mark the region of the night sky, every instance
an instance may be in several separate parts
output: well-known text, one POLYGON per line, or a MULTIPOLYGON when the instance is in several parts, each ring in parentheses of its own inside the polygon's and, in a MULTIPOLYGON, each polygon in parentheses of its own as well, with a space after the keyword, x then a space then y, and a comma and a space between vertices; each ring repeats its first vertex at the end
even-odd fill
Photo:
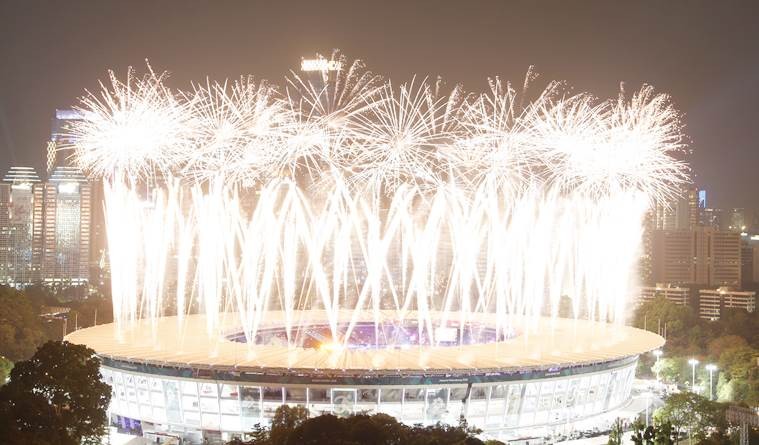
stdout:
POLYGON ((155 69, 171 71, 170 86, 187 87, 192 80, 221 79, 248 73, 280 83, 288 70, 297 68, 301 57, 339 47, 350 58, 363 58, 372 70, 400 82, 414 75, 442 75, 449 83, 462 82, 469 91, 485 90, 488 75, 521 82, 528 67, 534 64, 544 84, 549 79, 565 80, 577 90, 586 90, 604 98, 616 95, 621 80, 630 92, 646 82, 669 94, 684 113, 693 152, 691 160, 698 185, 708 190, 710 206, 759 208, 759 6, 759 2, 680 1, 622 2, 406 1, 273 1, 66 1, 0 0, 0 168, 4 172, 10 164, 36 166, 42 173, 45 146, 54 109, 71 106, 86 88, 94 88, 110 67, 123 76, 129 64, 144 71, 146 57, 155 69))

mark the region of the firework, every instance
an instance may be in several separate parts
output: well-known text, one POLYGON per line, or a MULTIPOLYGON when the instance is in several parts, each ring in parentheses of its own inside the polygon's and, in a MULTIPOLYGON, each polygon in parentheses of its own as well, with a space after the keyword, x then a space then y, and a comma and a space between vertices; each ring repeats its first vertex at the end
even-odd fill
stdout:
POLYGON ((424 335, 455 321, 461 339, 480 313, 496 313, 499 331, 506 332, 510 316, 557 314, 561 296, 570 297, 574 317, 621 321, 634 278, 644 215, 651 204, 671 198, 687 176, 679 116, 667 97, 646 86, 631 96, 603 102, 585 93, 570 95, 555 81, 530 100, 526 86, 533 77, 531 70, 521 91, 495 77, 485 95, 466 94, 459 85, 444 93, 443 82, 414 79, 398 86, 367 71, 361 62, 350 63, 338 52, 328 61, 339 70, 312 79, 292 73, 284 90, 246 76, 232 82, 198 84, 185 93, 164 87, 164 74, 136 78, 130 69, 123 83, 113 76, 100 95, 87 94, 80 106, 85 118, 70 130, 77 164, 87 173, 104 179, 116 322, 163 316, 165 307, 175 307, 180 322, 188 311, 205 312, 209 334, 215 333, 226 313, 234 313, 251 344, 270 310, 284 311, 288 344, 297 346, 309 322, 304 315, 315 309, 327 312, 334 344, 346 343, 357 321, 369 311, 377 322, 391 312, 400 323, 412 313, 424 335), (337 323, 345 311, 351 314, 347 326, 337 323), (147 195, 139 185, 146 181, 154 185, 147 195))
POLYGON ((188 129, 191 117, 186 103, 179 101, 163 84, 166 74, 153 72, 137 78, 130 67, 123 82, 119 81, 113 72, 110 73, 110 85, 101 83, 101 94, 89 93, 82 99, 78 109, 85 117, 80 123, 70 128, 71 137, 76 140, 74 160, 83 170, 91 175, 135 181, 148 179, 171 172, 182 155, 182 149, 192 142, 188 129))

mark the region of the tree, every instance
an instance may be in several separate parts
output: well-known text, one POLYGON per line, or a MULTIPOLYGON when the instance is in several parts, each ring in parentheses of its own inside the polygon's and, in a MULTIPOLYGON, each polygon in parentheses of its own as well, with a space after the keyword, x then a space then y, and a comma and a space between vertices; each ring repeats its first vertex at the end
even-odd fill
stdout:
POLYGON ((655 332, 660 326, 663 330, 666 324, 667 338, 667 347, 671 350, 678 350, 698 348, 700 342, 704 337, 702 331, 694 336, 694 327, 699 325, 700 320, 692 308, 675 304, 660 296, 652 300, 645 302, 639 306, 634 315, 634 326, 643 329, 655 332))
POLYGON ((79 328, 83 328, 92 326, 96 323, 101 324, 113 322, 113 311, 111 299, 102 297, 93 296, 82 300, 78 300, 67 304, 72 310, 69 316, 69 324, 73 323, 73 317, 76 315, 78 319, 78 324, 79 328), (94 319, 97 314, 97 320, 94 319))
POLYGON ((287 405, 282 405, 276 410, 271 423, 270 437, 271 443, 278 445, 286 443, 288 438, 293 431, 308 419, 308 410, 302 406, 296 406, 292 407, 287 405))
POLYGON ((641 418, 637 418, 632 425, 632 433, 631 438, 632 442, 636 445, 653 445, 655 437, 655 428, 653 425, 646 427, 645 424, 641 418))
POLYGON ((707 346, 709 356, 718 361, 721 355, 728 350, 736 348, 748 346, 746 339, 740 336, 734 335, 725 335, 716 338, 710 341, 707 346))
POLYGON ((106 432, 106 409, 110 401, 111 388, 103 382, 99 371, 100 363, 93 350, 81 345, 76 345, 66 342, 48 342, 38 349, 31 359, 16 363, 11 373, 10 381, 0 389, 0 435, 9 445, 50 444, 72 445, 100 443, 100 439, 106 432))
POLYGON ((723 401, 740 402, 745 402, 749 404, 759 404, 759 374, 757 371, 756 361, 759 356, 759 352, 749 346, 739 346, 725 351, 720 355, 719 364, 721 370, 718 382, 718 398, 723 401))
POLYGON ((355 441, 365 445, 381 445, 389 443, 396 443, 392 440, 399 440, 402 435, 398 433, 398 423, 394 418, 387 416, 393 421, 388 423, 388 419, 382 418, 374 418, 364 414, 360 414, 353 417, 350 421, 346 422, 348 428, 347 435, 355 441))
MULTIPOLYGON (((339 417, 329 414, 307 419, 303 414, 307 411, 303 408, 280 407, 275 414, 278 432, 275 439, 273 431, 268 435, 263 428, 257 428, 247 442, 236 439, 227 445, 292 445, 296 444, 321 445, 483 445, 486 444, 474 436, 480 432, 465 425, 452 426, 439 424, 428 426, 406 426, 387 414, 377 414, 373 415, 361 414, 351 415, 347 417, 339 417)), ((497 441, 489 441, 487 445, 504 445, 497 441)))
POLYGON ((683 372, 687 365, 687 361, 683 358, 677 357, 662 357, 653 364, 652 371, 661 378, 664 382, 675 383, 689 381, 688 374, 683 372))
POLYGON ((677 438, 673 430, 671 423, 667 421, 661 421, 654 426, 654 445, 670 445, 674 444, 677 438))
POLYGON ((618 417, 612 426, 607 444, 610 445, 621 445, 622 443, 623 430, 621 421, 618 417))
POLYGON ((355 443, 346 431, 346 423, 339 418, 330 414, 326 414, 310 419, 305 420, 290 433, 285 443, 288 445, 325 445, 350 444, 355 443))
POLYGON ((43 323, 39 316, 39 308, 28 299, 25 294, 14 289, 4 286, 0 286, 0 355, 4 356, 11 361, 27 360, 34 352, 47 338, 43 323))
POLYGON ((13 364, 14 363, 2 356, 0 356, 0 386, 2 386, 7 380, 13 367, 13 364))
POLYGON ((673 431, 674 437, 678 437, 681 432, 687 431, 691 437, 701 440, 705 439, 713 427, 722 423, 724 418, 724 412, 719 403, 709 401, 705 398, 690 392, 685 392, 671 395, 665 402, 664 406, 655 411, 654 417, 657 421, 671 424, 673 431))
POLYGON ((759 332, 756 328, 759 323, 759 312, 755 311, 751 313, 743 309, 737 308, 723 308, 720 313, 720 318, 716 323, 715 327, 718 331, 718 335, 724 336, 729 335, 739 336, 747 340, 749 344, 755 347, 759 347, 759 332))
POLYGON ((566 295, 562 295, 559 300, 559 303, 557 308, 558 316, 564 318, 573 318, 577 315, 580 315, 574 313, 574 308, 573 301, 570 297, 566 295))
POLYGON ((756 365, 756 359, 759 355, 759 351, 755 350, 749 346, 742 346, 726 350, 719 358, 719 365, 723 372, 727 373, 729 378, 736 378, 747 379, 751 371, 756 365))

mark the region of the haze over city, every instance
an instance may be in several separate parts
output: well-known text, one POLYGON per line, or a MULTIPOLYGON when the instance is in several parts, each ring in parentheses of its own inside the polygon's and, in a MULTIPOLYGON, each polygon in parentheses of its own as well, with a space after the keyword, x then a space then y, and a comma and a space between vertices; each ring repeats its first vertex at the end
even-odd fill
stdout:
POLYGON ((143 71, 146 57, 156 69, 171 72, 170 85, 183 87, 206 78, 221 79, 247 73, 275 81, 291 69, 297 69, 299 58, 315 52, 328 53, 334 48, 367 61, 369 69, 402 82, 414 74, 440 76, 471 91, 485 91, 487 75, 519 80, 531 64, 541 76, 535 83, 564 79, 574 88, 606 97, 616 94, 621 81, 632 91, 647 83, 670 95, 684 116, 693 151, 690 160, 698 186, 708 190, 710 207, 759 209, 757 197, 759 153, 756 104, 759 100, 759 32, 755 26, 756 6, 754 2, 733 2, 719 7, 710 1, 637 2, 619 6, 605 2, 512 4, 495 9, 490 2, 468 2, 466 9, 458 2, 328 2, 324 5, 301 1, 274 4, 242 3, 224 6, 203 2, 187 2, 178 10, 173 3, 133 2, 128 3, 5 1, 0 6, 4 24, 0 30, 0 168, 17 165, 43 166, 42 149, 50 130, 51 109, 71 107, 86 88, 93 89, 110 68, 123 75, 128 65, 143 71))

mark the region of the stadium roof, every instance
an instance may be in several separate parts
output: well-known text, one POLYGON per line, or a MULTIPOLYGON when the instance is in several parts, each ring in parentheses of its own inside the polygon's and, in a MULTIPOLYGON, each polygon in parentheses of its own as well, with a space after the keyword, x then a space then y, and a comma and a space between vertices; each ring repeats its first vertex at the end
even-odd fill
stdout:
MULTIPOLYGON (((257 371, 274 369, 333 370, 340 372, 424 371, 499 370, 526 368, 552 368, 604 362, 637 355, 661 347, 665 340, 657 334, 627 326, 581 320, 538 318, 515 318, 512 323, 519 335, 501 342, 450 347, 413 346, 407 349, 338 349, 290 348, 286 346, 256 345, 231 341, 222 336, 208 336, 206 329, 206 318, 202 315, 189 315, 180 327, 177 317, 165 317, 152 322, 145 320, 127 324, 119 331, 114 323, 74 331, 66 337, 68 341, 89 346, 102 356, 124 361, 181 367, 208 369, 216 368, 257 371)), ((237 314, 226 314, 228 319, 222 322, 226 332, 236 332, 237 314)), ((281 324, 284 316, 276 311, 267 315, 267 323, 271 325, 281 324)), ((482 323, 496 322, 483 315, 482 323)), ((321 313, 313 312, 308 317, 318 317, 321 313)))

